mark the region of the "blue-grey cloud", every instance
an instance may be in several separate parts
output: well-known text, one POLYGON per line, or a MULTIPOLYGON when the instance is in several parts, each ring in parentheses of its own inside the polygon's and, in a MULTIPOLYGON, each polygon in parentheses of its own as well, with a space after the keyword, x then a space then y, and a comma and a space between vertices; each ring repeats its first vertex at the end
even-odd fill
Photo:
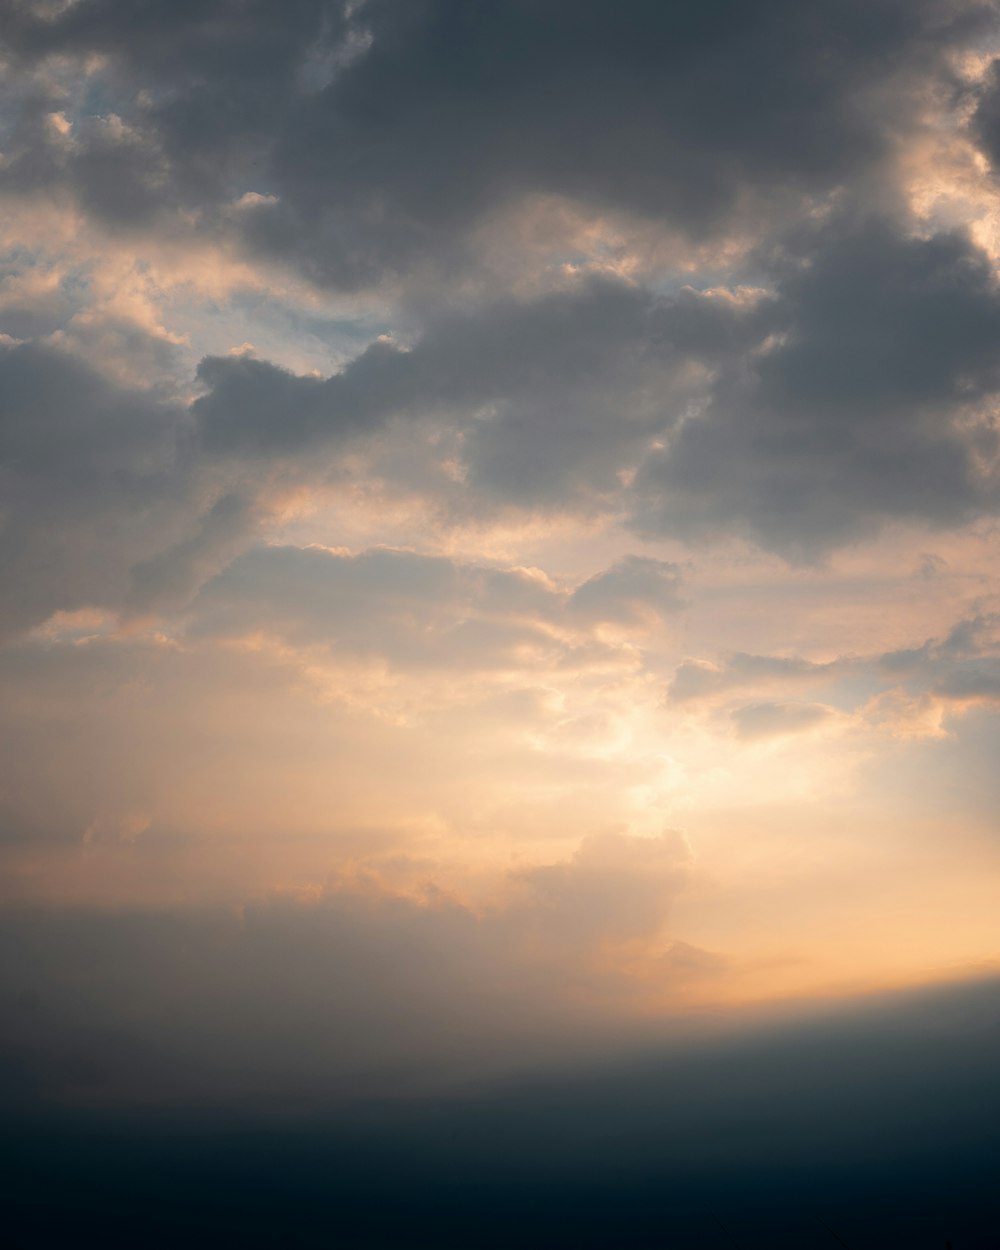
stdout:
POLYGON ((732 227, 749 201, 795 204, 890 167, 894 141, 913 126, 915 88, 956 88, 948 51, 971 40, 993 11, 979 0, 848 0, 747 6, 728 0, 698 6, 637 0, 613 7, 605 1, 494 4, 472 15, 458 0, 372 0, 352 7, 327 0, 296 0, 279 11, 266 3, 144 4, 137 10, 119 0, 81 0, 58 11, 20 2, 6 18, 3 39, 10 62, 24 72, 61 56, 78 65, 68 104, 78 119, 76 144, 62 145, 46 130, 46 115, 67 102, 37 74, 15 100, 0 189, 66 191, 96 217, 114 225, 188 229, 192 218, 206 236, 240 236, 253 250, 295 264, 318 282, 358 286, 445 256, 450 266, 476 262, 468 246, 472 229, 497 210, 534 194, 559 195, 600 211, 625 210, 702 237, 732 227), (229 206, 248 191, 259 197, 234 215, 229 206), (83 74, 85 60, 97 56, 103 69, 83 74))
POLYGON ((989 400, 1000 386, 995 347, 1000 331, 1000 290, 989 258, 960 234, 910 238, 879 221, 832 227, 780 258, 776 277, 781 310, 776 337, 751 354, 736 356, 720 372, 706 410, 642 465, 636 485, 639 524, 661 532, 694 534, 735 528, 796 559, 865 537, 892 518, 954 526, 996 509, 1000 500, 997 436, 989 400))
POLYGON ((5 589, 0 625, 4 632, 34 625, 56 611, 120 603, 126 594, 132 562, 147 555, 182 523, 185 509, 197 506, 191 488, 188 424, 183 408, 171 397, 153 389, 121 386, 70 354, 38 343, 0 343, 0 464, 5 486, 2 504, 4 523, 0 537, 0 573, 5 589))
POLYGON ((580 584, 573 593, 568 607, 581 618, 613 623, 633 623, 649 616, 658 617, 668 616, 684 606, 683 573, 677 565, 650 557, 628 556, 580 584))
POLYGON ((1000 699, 1000 620, 995 613, 985 613, 960 620, 943 638, 929 639, 920 646, 870 655, 846 655, 818 664, 801 658, 734 653, 715 662, 690 658, 679 664, 667 689, 667 702, 678 707, 720 704, 729 708, 739 735, 751 738, 810 728, 828 718, 833 707, 859 713, 873 698, 877 702, 868 709, 879 715, 879 698, 895 694, 916 709, 934 704, 944 716, 961 718, 979 706, 994 707, 1000 699), (800 700, 805 690, 823 695, 824 703, 800 700))
POLYGON ((495 567, 388 548, 373 548, 354 555, 321 549, 271 546, 252 548, 203 585, 189 607, 189 637, 237 638, 265 633, 295 645, 320 646, 342 656, 379 656, 395 667, 458 669, 570 666, 604 655, 589 635, 595 625, 611 622, 638 627, 676 612, 681 603, 681 576, 676 566, 647 558, 629 556, 570 590, 524 570, 495 567))
POLYGON ((733 719, 738 735, 747 740, 763 739, 798 733, 818 726, 828 719, 831 711, 823 705, 810 703, 796 703, 764 701, 744 704, 733 710, 733 719))

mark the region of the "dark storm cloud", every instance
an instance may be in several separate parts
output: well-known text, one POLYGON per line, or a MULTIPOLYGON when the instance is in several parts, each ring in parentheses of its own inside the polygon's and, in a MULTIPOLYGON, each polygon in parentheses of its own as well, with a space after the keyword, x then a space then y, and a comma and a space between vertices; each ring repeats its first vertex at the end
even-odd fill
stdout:
POLYGON ((704 414, 685 423, 662 451, 654 452, 642 467, 636 485, 639 523, 652 530, 691 535, 733 528, 747 532, 763 544, 794 558, 804 558, 865 536, 890 519, 916 519, 940 525, 957 524, 996 509, 1000 496, 997 467, 1000 444, 989 401, 999 388, 1000 289, 989 258, 960 233, 911 238, 881 222, 837 224, 782 256, 777 277, 778 335, 721 370, 704 414))
POLYGON ((44 87, 25 93, 1 180, 11 190, 67 185, 90 212, 114 224, 146 224, 174 209, 196 210, 205 229, 234 231, 262 253, 291 261, 318 282, 355 286, 443 255, 460 258, 471 229, 491 213, 534 193, 562 195, 598 210, 625 210, 703 237, 730 225, 750 195, 776 200, 823 192, 867 174, 889 155, 894 134, 911 125, 910 89, 947 75, 947 52, 981 25, 992 6, 939 0, 774 0, 754 5, 722 0, 702 4, 550 0, 469 6, 458 0, 371 0, 350 8, 320 0, 182 3, 82 0, 47 18, 33 4, 19 3, 4 23, 3 38, 16 67, 34 65, 47 55, 103 56, 106 66, 76 89, 80 131, 71 149, 44 132, 44 87), (231 217, 225 207, 247 191, 267 196, 231 217))

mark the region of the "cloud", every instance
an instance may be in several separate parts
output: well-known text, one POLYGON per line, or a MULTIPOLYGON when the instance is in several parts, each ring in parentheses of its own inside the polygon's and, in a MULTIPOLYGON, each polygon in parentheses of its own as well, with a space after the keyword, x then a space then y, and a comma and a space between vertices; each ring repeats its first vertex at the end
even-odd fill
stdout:
POLYGON ((976 95, 975 107, 972 115, 970 127, 972 134, 995 167, 1000 161, 1000 59, 995 58, 989 66, 976 95))
MULTIPOLYGON (((900 520, 955 527, 997 510, 999 445, 990 404, 1000 385, 992 348, 1000 327, 1000 289, 986 255, 959 233, 912 238, 885 220, 850 220, 800 235, 770 259, 774 292, 747 303, 689 290, 663 300, 622 284, 594 280, 535 301, 500 302, 469 316, 432 321, 409 351, 377 343, 327 381, 293 377, 252 358, 204 362, 201 379, 212 388, 194 407, 206 450, 289 455, 385 428, 392 417, 417 419, 451 431, 442 451, 463 467, 459 480, 436 485, 450 507, 563 508, 619 507, 645 533, 693 538, 739 532, 793 560, 811 560, 900 520)), ((406 468, 397 463, 386 470, 404 485, 406 468)))
POLYGON ((0 186, 15 191, 69 192, 87 212, 116 228, 162 226, 177 231, 184 213, 213 215, 247 179, 265 177, 259 161, 270 148, 293 99, 299 67, 308 50, 339 40, 341 6, 316 0, 295 0, 279 23, 267 4, 237 5, 220 0, 207 6, 146 4, 140 13, 125 13, 117 0, 87 0, 47 15, 31 4, 18 4, 4 26, 3 45, 13 68, 23 72, 9 88, 22 108, 15 114, 0 186), (71 119, 68 133, 45 126, 51 108, 64 109, 71 119))
POLYGON ((184 522, 184 510, 198 507, 188 473, 189 460, 184 411, 175 401, 152 390, 121 387, 69 354, 37 343, 0 343, 0 388, 3 394, 0 451, 4 481, 4 524, 0 540, 0 569, 7 588, 0 623, 5 632, 31 626, 57 610, 120 604, 127 588, 129 568, 184 522))
POLYGON ((623 8, 600 0, 502 5, 471 16, 457 0, 370 0, 363 5, 297 0, 279 13, 262 1, 194 6, 153 3, 125 19, 121 0, 86 0, 45 17, 31 5, 18 5, 5 25, 4 42, 13 66, 35 76, 9 144, 1 185, 17 190, 67 190, 90 213, 112 225, 199 231, 236 238, 265 256, 292 263, 318 283, 357 287, 437 261, 451 267, 469 265, 473 230, 499 210, 537 195, 564 197, 599 214, 615 211, 656 219, 697 238, 732 230, 742 214, 803 202, 888 164, 895 140, 912 127, 914 81, 952 83, 947 53, 972 39, 991 13, 989 5, 931 0, 848 0, 802 6, 787 0, 750 10, 732 0, 716 0, 692 13, 689 5, 632 0, 623 8), (73 116, 72 140, 46 126, 46 117, 58 105, 73 116), (50 85, 44 72, 63 58, 62 82, 50 85))
POLYGON ((960 234, 908 237, 882 221, 828 227, 781 263, 776 293, 781 312, 774 337, 721 370, 704 413, 688 421, 641 465, 636 483, 637 520, 647 530, 691 535, 737 529, 793 559, 808 559, 873 533, 893 518, 955 527, 998 506, 998 441, 990 402, 1000 386, 993 346, 1000 328, 1000 290, 989 257, 960 234))
POLYGON ((603 622, 631 624, 635 622, 668 616, 682 607, 685 601, 681 592, 684 576, 677 565, 649 557, 627 556, 608 569, 591 577, 576 588, 570 601, 570 609, 581 617, 603 622))
POLYGON ((578 1027, 602 1036, 601 1004, 630 991, 626 982, 594 962, 606 943, 654 937, 667 921, 669 904, 684 880, 687 854, 673 835, 650 840, 611 835, 585 841, 571 860, 519 872, 511 903, 476 913, 431 886, 418 898, 335 885, 318 899, 273 898, 247 904, 240 910, 180 908, 152 911, 8 911, 0 924, 20 958, 5 965, 0 993, 5 1004, 30 995, 32 1010, 3 1013, 3 1046, 36 1054, 32 1064, 48 1098, 109 1102, 209 1097, 214 1101, 304 1096, 321 1099, 363 1090, 374 1080, 380 1090, 518 1067, 564 1045, 578 1027))
MULTIPOLYGON (((187 407, 165 366, 170 341, 140 326, 76 315, 62 340, 3 344, 0 353, 5 389, 3 457, 9 484, 4 548, 8 578, 26 588, 8 607, 7 630, 29 627, 55 611, 94 606, 137 612, 177 605, 249 543, 283 491, 341 481, 350 455, 391 494, 414 493, 440 522, 548 510, 621 515, 647 531, 690 537, 736 531, 794 559, 810 559, 900 518, 953 526, 997 508, 996 436, 989 403, 1000 383, 991 351, 1000 322, 1000 294, 982 253, 957 235, 907 239, 883 223, 830 227, 774 259, 775 291, 745 301, 711 290, 659 296, 622 282, 591 278, 537 299, 502 299, 463 315, 436 313, 408 347, 379 339, 327 379, 296 374, 250 355, 206 358, 198 371, 202 393, 187 407)), ((578 619, 635 622, 678 607, 674 573, 634 556, 578 589, 570 609, 578 619)))
POLYGON ((1000 617, 995 613, 985 613, 959 622, 943 640, 930 640, 918 648, 889 652, 880 659, 880 668, 891 677, 898 676, 915 688, 947 703, 990 702, 1000 698, 1000 617))
MULTIPOLYGON (((543 856, 607 828, 649 829, 665 819, 632 791, 662 773, 662 763, 635 735, 632 720, 656 709, 639 653, 629 639, 597 640, 565 611, 569 590, 555 590, 536 574, 453 561, 382 549, 351 555, 281 548, 249 553, 198 598, 186 632, 172 619, 123 630, 110 612, 65 614, 0 650, 0 750, 6 763, 0 817, 5 833, 4 896, 100 900, 240 899, 263 889, 312 887, 369 842, 435 865, 432 873, 461 893, 500 844, 543 856)), ((390 875, 395 884, 423 871, 413 865, 390 875)))
POLYGON ((0 266, 0 332, 15 339, 28 339, 51 333, 64 325, 75 309, 75 304, 64 275, 54 266, 47 269, 36 262, 33 267, 9 257, 0 266))
POLYGON ((320 548, 258 547, 240 557, 204 585, 190 606, 191 636, 240 638, 265 632, 297 646, 323 646, 345 655, 379 655, 400 667, 477 668, 545 666, 570 663, 574 649, 585 645, 594 659, 601 651, 588 640, 593 626, 608 622, 640 627, 678 609, 680 575, 676 566, 644 557, 627 557, 568 592, 536 571, 485 566, 402 550, 375 548, 352 555, 320 548))
POLYGON ((841 672, 841 663, 820 664, 797 657, 764 656, 737 652, 720 665, 705 660, 686 660, 678 666, 669 687, 669 699, 674 702, 698 701, 719 694, 727 695, 732 692, 747 689, 768 689, 809 685, 830 681, 841 672))
POLYGON ((655 838, 638 838, 614 833, 588 836, 568 862, 519 870, 517 880, 529 888, 529 904, 515 907, 523 931, 534 936, 541 929, 544 935, 543 949, 549 943, 570 947, 597 942, 621 942, 648 937, 662 927, 668 905, 684 883, 691 866, 691 852, 682 835, 672 831, 655 838))
POLYGON ((733 711, 733 718, 739 737, 749 740, 764 739, 797 733, 817 727, 830 717, 831 710, 823 705, 800 703, 755 702, 740 706, 733 711))
POLYGON ((269 632, 295 645, 323 645, 345 655, 379 655, 402 667, 476 668, 532 665, 533 660, 551 663, 572 646, 572 639, 558 634, 566 596, 541 577, 524 571, 495 569, 457 562, 448 558, 382 548, 351 555, 314 548, 269 547, 247 552, 201 589, 192 607, 193 635, 241 636, 269 632))
POLYGON ((945 719, 965 716, 981 707, 992 708, 1000 698, 1000 635, 997 614, 985 613, 958 621, 944 638, 927 640, 922 646, 867 655, 846 655, 820 664, 795 657, 734 654, 717 663, 686 659, 676 669, 667 693, 669 704, 699 710, 727 709, 741 738, 750 739, 792 733, 818 726, 840 710, 856 717, 856 728, 865 727, 904 734, 943 736, 945 719), (781 699, 775 695, 798 693, 805 689, 822 690, 826 703, 781 699))
POLYGON ((668 300, 619 281, 592 278, 535 300, 503 299, 463 313, 431 316, 410 348, 378 340, 327 380, 297 376, 248 356, 203 360, 198 374, 207 391, 192 407, 206 453, 242 457, 299 457, 383 431, 392 418, 423 420, 452 431, 460 442, 443 444, 466 467, 465 487, 481 510, 488 502, 527 508, 576 502, 586 506, 597 492, 620 492, 619 472, 630 465, 650 436, 679 419, 699 381, 690 364, 713 360, 758 337, 768 310, 685 291, 668 300))

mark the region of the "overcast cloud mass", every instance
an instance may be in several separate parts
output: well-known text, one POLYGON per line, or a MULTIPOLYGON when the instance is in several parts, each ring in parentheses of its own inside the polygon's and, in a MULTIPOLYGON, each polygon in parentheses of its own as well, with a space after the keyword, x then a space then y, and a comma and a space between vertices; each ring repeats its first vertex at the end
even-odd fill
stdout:
POLYGON ((0 1108, 25 1245, 63 1245, 81 1229, 108 1245, 294 1245, 403 1246, 676 1246, 874 1244, 987 1246, 1000 1224, 987 1178, 995 1152, 1000 889, 1000 12, 988 0, 0 0, 0 1108))

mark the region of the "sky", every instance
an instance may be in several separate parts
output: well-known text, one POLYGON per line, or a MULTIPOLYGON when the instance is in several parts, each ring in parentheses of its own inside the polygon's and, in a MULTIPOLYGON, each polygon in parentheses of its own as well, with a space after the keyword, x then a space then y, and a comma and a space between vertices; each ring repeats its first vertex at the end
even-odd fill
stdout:
POLYGON ((992 0, 0 0, 0 1102, 13 1126, 0 1135, 37 1246, 87 1222, 111 1245, 130 1243, 164 1205, 207 1246, 259 1236, 307 1246, 336 1205, 346 1245, 443 1245, 481 1244, 653 1246, 667 1191, 677 1246, 834 1244, 819 1218, 854 1220, 853 1246, 902 1228, 973 1247, 1000 1225, 983 1180, 995 1151, 1000 964, 1000 13, 992 0), (267 1174, 272 1204, 246 1217, 267 1174))

